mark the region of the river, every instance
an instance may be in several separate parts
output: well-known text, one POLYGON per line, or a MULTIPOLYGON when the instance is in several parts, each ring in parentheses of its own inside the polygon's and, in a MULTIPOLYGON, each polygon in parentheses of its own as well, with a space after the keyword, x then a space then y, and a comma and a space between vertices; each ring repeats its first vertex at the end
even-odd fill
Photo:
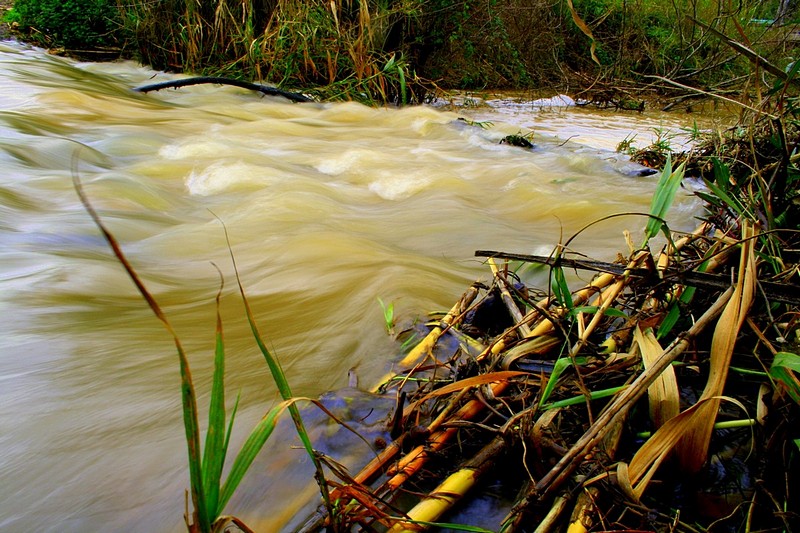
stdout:
MULTIPOLYGON (((229 401, 242 394, 231 446, 234 450, 278 397, 265 364, 249 334, 220 220, 226 225, 242 280, 260 327, 283 365, 296 395, 314 396, 346 385, 348 368, 355 367, 363 384, 374 383, 398 357, 400 345, 386 333, 379 299, 393 304, 399 321, 424 320, 428 311, 447 310, 473 281, 488 278, 488 268, 472 255, 477 248, 542 254, 592 221, 613 213, 647 211, 656 178, 631 175, 632 167, 611 149, 631 133, 648 140, 656 127, 674 130, 691 124, 691 116, 616 114, 577 108, 542 110, 489 97, 489 107, 373 109, 355 103, 295 104, 233 88, 204 86, 139 95, 130 88, 171 77, 128 62, 90 64, 54 57, 12 42, 0 43, 0 334, 0 530, 5 532, 180 531, 188 478, 180 408, 178 363, 172 341, 140 297, 79 202, 71 178, 76 173, 97 210, 167 314, 188 351, 202 406, 208 401, 219 267, 226 281, 221 304, 228 356, 229 401), (498 143, 504 136, 532 131, 534 151, 498 143), (458 117, 492 124, 471 125, 458 117)), ((243 517, 260 532, 281 531, 303 503, 297 490, 308 474, 292 468, 302 454, 279 441, 258 463, 228 511, 243 517)), ((605 261, 626 249, 623 229, 640 236, 645 220, 631 215, 595 224, 571 243, 574 250, 605 261)), ((674 228, 692 229, 699 205, 685 188, 669 216, 674 228)), ((544 273, 530 272, 529 281, 543 285, 544 273)))

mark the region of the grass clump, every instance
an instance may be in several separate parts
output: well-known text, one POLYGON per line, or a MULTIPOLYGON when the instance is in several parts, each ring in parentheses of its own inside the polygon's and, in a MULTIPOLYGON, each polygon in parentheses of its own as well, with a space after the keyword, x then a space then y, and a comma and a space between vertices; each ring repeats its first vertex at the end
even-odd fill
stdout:
MULTIPOLYGON (((278 360, 268 349, 259 332, 245 295, 243 286, 236 270, 238 287, 245 306, 246 316, 255 340, 269 367, 274 381, 283 399, 281 403, 272 408, 252 430, 236 456, 223 483, 223 470, 228 454, 228 446, 238 404, 238 397, 227 423, 224 380, 225 354, 222 322, 219 309, 223 283, 216 297, 217 316, 215 336, 214 369, 205 443, 201 448, 199 416, 196 391, 186 352, 166 315, 127 259, 113 235, 108 231, 91 205, 77 177, 74 181, 76 190, 83 205, 108 242, 113 252, 155 315, 172 337, 176 348, 180 367, 183 416, 188 455, 191 500, 193 507, 191 516, 185 516, 189 532, 207 533, 224 531, 231 522, 245 531, 250 530, 236 518, 223 516, 223 511, 255 459, 275 429, 279 415, 285 410, 289 411, 299 437, 315 468, 315 475, 326 509, 331 512, 332 508, 322 464, 313 447, 287 380, 278 360)), ((231 256, 236 271, 232 251, 231 256)))

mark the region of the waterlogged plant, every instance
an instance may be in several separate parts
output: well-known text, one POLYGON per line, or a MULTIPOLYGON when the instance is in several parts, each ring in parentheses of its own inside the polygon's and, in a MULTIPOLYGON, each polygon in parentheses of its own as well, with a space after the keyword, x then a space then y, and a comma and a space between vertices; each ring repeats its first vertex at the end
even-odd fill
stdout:
POLYGON ((230 521, 247 530, 237 519, 222 516, 223 511, 255 459, 274 430, 279 416, 285 410, 289 410, 299 436, 316 469, 315 477, 327 508, 332 508, 322 466, 313 448, 288 383, 278 361, 268 350, 257 328, 231 253, 239 289, 254 338, 266 360, 283 401, 271 409, 252 430, 234 460, 227 477, 223 480, 222 472, 228 453, 228 446, 238 404, 238 397, 230 414, 230 420, 226 422, 224 371, 225 356, 223 331, 220 310, 221 285, 216 297, 216 319, 214 365, 207 432, 204 446, 201 446, 197 397, 187 356, 181 342, 165 314, 125 256, 114 236, 108 231, 91 205, 76 175, 74 179, 75 188, 83 205, 109 244, 113 252, 155 315, 172 337, 178 356, 180 366, 184 429, 187 443, 191 497, 193 508, 191 519, 186 516, 189 532, 212 533, 224 531, 230 521))
POLYGON ((630 155, 634 154, 637 150, 634 145, 634 142, 636 138, 636 134, 630 134, 617 144, 616 150, 618 153, 622 153, 630 155))
POLYGON ((390 302, 387 306, 379 296, 377 300, 382 309, 384 321, 384 325, 386 330, 389 335, 393 335, 394 333, 395 320, 394 315, 394 303, 390 302))

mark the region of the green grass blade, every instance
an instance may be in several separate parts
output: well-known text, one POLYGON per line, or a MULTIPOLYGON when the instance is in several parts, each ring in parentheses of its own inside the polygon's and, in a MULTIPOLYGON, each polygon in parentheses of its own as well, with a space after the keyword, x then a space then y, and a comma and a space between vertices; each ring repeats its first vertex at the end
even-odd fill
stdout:
POLYGON ((221 479, 225 458, 225 429, 224 372, 225 360, 224 341, 222 323, 220 311, 220 297, 225 283, 221 281, 219 290, 216 296, 216 321, 214 370, 210 403, 209 408, 209 420, 203 457, 203 479, 206 498, 209 511, 209 517, 213 522, 219 514, 221 510, 218 505, 219 494, 221 479))
MULTIPOLYGON (((586 395, 579 395, 574 397, 554 402, 543 407, 546 409, 561 408, 586 403, 586 395)), ((627 385, 609 388, 603 390, 590 392, 589 399, 592 400, 600 399, 612 396, 625 389, 627 385)))
POLYGON ((743 208, 738 200, 728 195, 727 192, 716 184, 705 179, 705 184, 712 193, 722 201, 724 205, 736 212, 736 214, 741 216, 743 213, 743 208))
MULTIPOLYGON (((569 315, 575 316, 579 313, 593 314, 598 312, 601 307, 591 305, 589 306, 582 306, 576 307, 570 310, 569 315)), ((620 318, 628 318, 627 314, 620 310, 612 307, 609 307, 602 313, 606 316, 620 318)))
POLYGON ((407 106, 407 86, 406 82, 405 73, 402 65, 398 65, 396 67, 400 85, 400 93, 401 97, 400 101, 402 106, 407 106))
POLYGON ((800 404, 800 380, 796 374, 800 374, 800 358, 797 354, 786 352, 778 352, 775 356, 769 371, 770 376, 779 381, 784 385, 789 395, 796 403, 800 404))
POLYGON ((553 370, 543 391, 539 404, 541 406, 545 404, 554 390, 560 376, 568 367, 572 365, 572 360, 568 357, 560 357, 554 364, 553 370))
POLYGON ((679 298, 672 301, 665 317, 659 326, 656 336, 659 340, 665 337, 673 328, 680 318, 681 310, 687 306, 691 301, 695 293, 696 287, 690 286, 684 287, 684 289, 679 298))
POLYGON ((664 169, 657 185, 656 191, 651 202, 650 217, 645 229, 645 239, 644 246, 661 231, 665 217, 674 200, 676 193, 679 188, 684 175, 685 164, 682 163, 678 168, 673 171, 670 156, 668 156, 664 169))
POLYGON ((568 309, 572 309, 574 305, 569 287, 567 283, 563 268, 559 267, 553 268, 554 290, 556 297, 560 304, 564 306, 568 309))
POLYGON ((107 229, 85 195, 77 173, 73 170, 73 184, 82 204, 110 246, 117 259, 122 265, 142 296, 148 304, 152 311, 172 337, 178 354, 180 367, 182 408, 185 433, 187 445, 191 494, 194 511, 194 521, 202 533, 211 532, 211 521, 208 514, 202 478, 202 469, 200 437, 196 396, 187 356, 177 335, 159 305, 147 289, 123 253, 116 239, 107 229))
MULTIPOLYGON (((230 241, 227 229, 223 223, 223 227, 235 275, 249 325, 255 341, 266 361, 279 392, 285 401, 291 400, 293 396, 291 389, 278 360, 267 347, 259 331, 241 281, 233 252, 230 246, 230 241)), ((298 408, 292 403, 288 407, 298 435, 306 451, 315 467, 315 477, 326 506, 330 509, 330 503, 327 483, 324 477, 324 470, 316 454, 298 408)))
POLYGON ((294 400, 284 401, 272 408, 251 432, 234 460, 230 471, 220 492, 219 509, 223 509, 230 499, 239 485, 255 459, 274 430, 280 414, 288 407, 294 406, 294 400))

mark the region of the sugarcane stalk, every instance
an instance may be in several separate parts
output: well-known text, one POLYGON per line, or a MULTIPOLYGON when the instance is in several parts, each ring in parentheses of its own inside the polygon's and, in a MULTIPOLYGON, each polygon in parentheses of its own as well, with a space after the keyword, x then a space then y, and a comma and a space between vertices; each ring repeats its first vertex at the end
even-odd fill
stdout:
MULTIPOLYGON (((439 338, 446 329, 456 324, 461 318, 466 310, 475 299, 479 291, 477 284, 473 284, 462 296, 460 300, 452 307, 438 325, 433 328, 424 339, 417 344, 397 365, 401 367, 411 367, 416 365, 423 361, 425 357, 430 356, 439 338)), ((391 379, 397 374, 389 373, 382 379, 378 381, 378 385, 372 391, 377 391, 382 385, 391 379)))
POLYGON ((434 522, 438 519, 469 492, 486 472, 493 467, 497 457, 506 450, 507 442, 502 436, 497 436, 477 454, 463 465, 459 470, 449 476, 425 498, 406 513, 406 519, 395 524, 388 532, 393 533, 408 533, 425 530, 427 526, 419 522, 434 522))
MULTIPOLYGON (((424 444, 418 446, 402 458, 394 471, 393 477, 386 482, 385 486, 392 491, 397 489, 410 477, 421 469, 431 452, 435 452, 443 448, 457 432, 458 428, 451 427, 433 433, 424 444)), ((453 416, 453 420, 471 420, 485 408, 484 402, 476 399, 472 399, 461 407, 453 416)), ((491 388, 492 394, 497 397, 509 386, 508 380, 494 384, 491 388)))

